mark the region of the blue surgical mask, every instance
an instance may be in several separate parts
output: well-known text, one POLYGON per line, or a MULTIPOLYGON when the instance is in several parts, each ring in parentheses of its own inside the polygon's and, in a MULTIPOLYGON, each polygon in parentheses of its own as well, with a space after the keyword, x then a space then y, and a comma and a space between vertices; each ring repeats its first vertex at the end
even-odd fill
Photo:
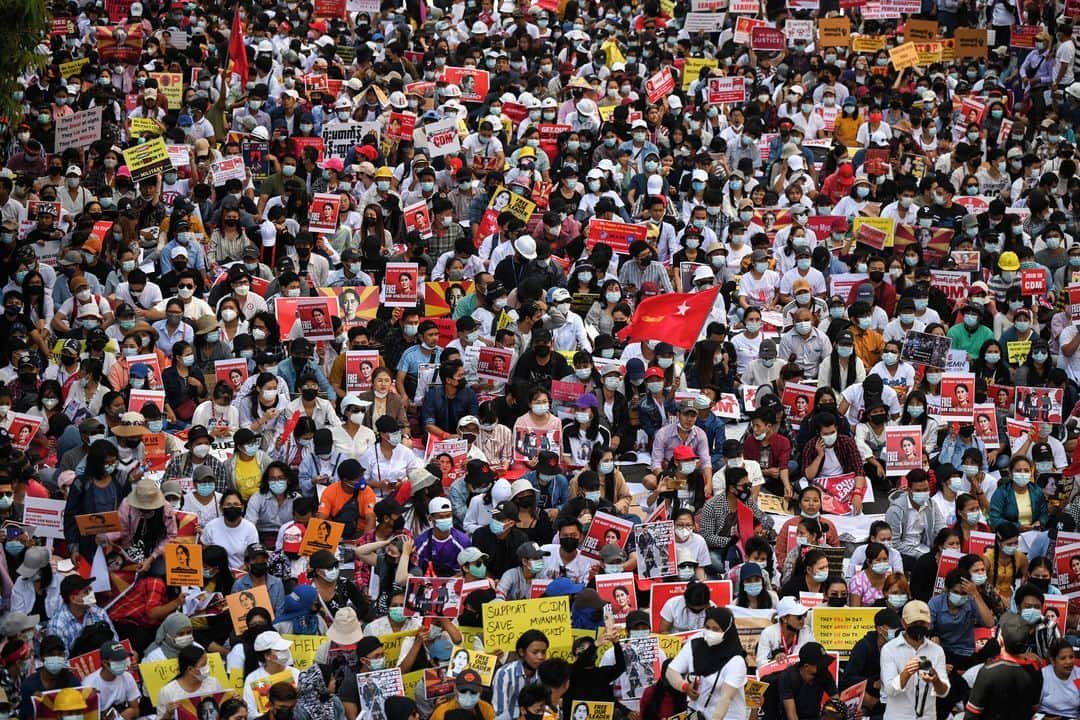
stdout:
POLYGON ((215 491, 215 483, 199 483, 196 488, 198 495, 205 498, 213 495, 215 491))
POLYGON ((1038 608, 1024 608, 1020 613, 1023 620, 1028 624, 1033 625, 1039 622, 1043 618, 1042 611, 1038 608))
POLYGON ((287 481, 280 481, 277 480, 268 482, 268 486, 271 493, 278 495, 285 493, 288 484, 287 481))
POLYGON ((497 536, 502 534, 505 529, 505 523, 496 519, 492 519, 489 523, 489 528, 492 533, 497 536))
POLYGON ((67 667, 67 663, 64 657, 51 656, 44 658, 43 665, 49 674, 57 674, 67 667))
POLYGON ((743 583, 743 589, 749 597, 755 597, 759 596, 763 589, 763 583, 759 582, 753 583, 743 583))
POLYGON ((434 524, 436 529, 442 532, 449 532, 453 526, 453 522, 452 518, 441 518, 435 520, 434 524))
POLYGON ((961 594, 952 592, 948 592, 948 597, 949 603, 955 607, 960 607, 964 605, 968 602, 968 596, 961 594))
POLYGON ((586 499, 595 503, 600 500, 600 493, 599 489, 594 491, 585 491, 583 494, 586 499))

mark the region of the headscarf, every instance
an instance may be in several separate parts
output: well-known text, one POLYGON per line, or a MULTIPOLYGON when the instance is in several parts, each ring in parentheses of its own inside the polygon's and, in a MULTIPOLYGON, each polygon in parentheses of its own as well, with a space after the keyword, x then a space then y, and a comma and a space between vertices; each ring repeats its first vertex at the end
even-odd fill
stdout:
POLYGON ((717 622, 724 633, 724 639, 719 645, 709 646, 702 637, 692 640, 693 671, 695 675, 708 676, 720 671, 729 660, 738 655, 745 655, 745 651, 740 640, 732 612, 725 608, 709 607, 705 613, 705 621, 711 619, 717 622))
POLYGON ((170 615, 162 622, 157 631, 154 642, 147 650, 147 655, 156 649, 160 649, 168 660, 178 657, 181 648, 174 644, 176 635, 181 632, 192 628, 191 620, 184 614, 178 612, 170 615))
POLYGON ((334 720, 335 716, 333 698, 328 692, 322 666, 314 664, 306 670, 300 673, 298 677, 297 687, 298 691, 297 706, 305 711, 306 717, 312 720, 334 720))
POLYGON ((301 635, 319 635, 319 617, 312 609, 318 591, 311 585, 303 584, 296 586, 290 594, 286 596, 284 611, 277 622, 292 621, 292 634, 301 635))

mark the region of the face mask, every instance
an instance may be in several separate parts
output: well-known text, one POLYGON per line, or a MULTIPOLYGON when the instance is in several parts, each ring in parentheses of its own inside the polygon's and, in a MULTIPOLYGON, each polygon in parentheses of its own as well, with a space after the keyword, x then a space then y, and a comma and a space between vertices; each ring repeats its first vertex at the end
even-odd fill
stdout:
POLYGON ((571 553, 577 550, 579 546, 579 540, 576 538, 565 537, 567 538, 560 538, 560 547, 563 552, 571 553))
POLYGON ((882 360, 886 365, 891 366, 896 365, 898 361, 898 357, 897 353, 893 352, 886 352, 882 354, 882 360))
POLYGON ((828 577, 828 570, 818 572, 814 572, 813 577, 814 581, 820 584, 826 581, 828 577))
POLYGON ((919 491, 911 493, 911 497, 913 504, 919 507, 923 506, 929 499, 929 491, 919 491))
POLYGON ((43 659, 43 665, 49 674, 57 674, 67 667, 66 660, 62 657, 57 657, 51 656, 43 659))
POLYGON ((1018 549, 1018 545, 1011 545, 1007 546, 1002 546, 1002 550, 1006 555, 1010 556, 1014 556, 1018 549))
POLYGON ((241 507, 230 506, 222 509, 222 514, 226 520, 234 522, 241 518, 243 511, 241 507))
POLYGON ((213 495, 215 491, 215 483, 199 483, 196 488, 198 495, 205 498, 213 495))
POLYGON ((1042 618, 1042 611, 1038 608, 1024 608, 1020 613, 1023 620, 1028 624, 1033 625, 1039 622, 1042 618))
POLYGON ((763 589, 763 583, 743 583, 743 589, 749 597, 755 597, 759 596, 763 589))
POLYGON ((452 518, 441 518, 435 520, 435 527, 441 532, 449 532, 453 526, 453 522, 452 518))
POLYGON ((1038 352, 1032 352, 1032 359, 1037 362, 1045 362, 1048 358, 1048 353, 1040 351, 1038 352))
POLYGON ((948 597, 949 603, 955 607, 960 607, 964 605, 968 602, 968 597, 959 593, 949 592, 948 597))
POLYGON ((926 372, 926 378, 927 382, 933 385, 937 385, 941 383, 942 373, 938 372, 926 372))
POLYGON ((860 329, 865 330, 869 330, 871 326, 871 317, 862 317, 857 320, 857 324, 860 329))
POLYGON ((929 633, 929 628, 921 625, 916 625, 908 628, 906 632, 909 637, 917 642, 921 641, 926 638, 929 633))
POLYGON ((890 606, 897 609, 903 607, 906 603, 908 599, 907 594, 890 594, 888 597, 888 602, 890 606))
POLYGON ((405 619, 404 608, 401 606, 393 606, 388 609, 388 616, 390 620, 396 623, 402 623, 405 619))
POLYGON ((209 444, 203 444, 193 447, 191 450, 192 453, 196 458, 203 459, 209 454, 211 447, 209 444))
POLYGON ((1029 484, 1031 477, 1030 473, 1024 473, 1014 472, 1012 476, 1012 482, 1018 487, 1025 487, 1029 484))
POLYGON ((713 647, 722 643, 726 634, 722 632, 705 629, 702 636, 708 646, 713 647))
POLYGON ((828 447, 830 447, 834 445, 838 437, 838 433, 832 433, 830 434, 821 435, 821 438, 824 444, 828 447))
POLYGON ((889 572, 891 568, 890 562, 880 562, 878 563, 874 563, 871 568, 873 572, 879 575, 883 575, 889 572))

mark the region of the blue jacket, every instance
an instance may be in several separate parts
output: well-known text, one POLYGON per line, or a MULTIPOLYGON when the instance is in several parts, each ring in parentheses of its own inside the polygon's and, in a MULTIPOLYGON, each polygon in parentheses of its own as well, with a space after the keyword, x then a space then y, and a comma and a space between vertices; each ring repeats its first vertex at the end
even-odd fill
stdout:
MULTIPOLYGON (((268 593, 273 609, 275 618, 285 613, 285 596, 283 583, 279 577, 268 573, 266 576, 266 585, 268 593)), ((253 588, 252 580, 250 575, 244 575, 235 582, 233 588, 234 592, 238 592, 242 590, 249 590, 253 588)))
MULTIPOLYGON (((999 485, 990 499, 989 522, 990 526, 996 530, 1002 522, 1007 521, 1018 525, 1018 510, 1014 486, 1011 481, 1007 484, 999 485)), ((1031 498, 1032 520, 1039 522, 1042 528, 1046 529, 1049 523, 1048 506, 1042 490, 1036 484, 1028 483, 1027 490, 1031 498)))
POLYGON ((675 412, 675 401, 665 393, 663 413, 661 412, 652 396, 647 394, 642 397, 638 407, 640 427, 650 439, 653 435, 668 422, 666 416, 675 412))
MULTIPOLYGON (((291 359, 287 357, 277 365, 274 373, 284 380, 289 389, 290 393, 295 394, 299 392, 297 387, 298 375, 291 359)), ((312 374, 315 378, 326 397, 332 401, 337 397, 336 392, 329 382, 319 365, 312 361, 308 361, 305 372, 312 374)))
POLYGON ((429 387, 425 394, 421 414, 422 426, 434 425, 449 433, 457 433, 457 423, 463 417, 478 414, 478 404, 475 392, 470 388, 464 387, 460 388, 455 396, 448 401, 442 385, 429 387), (452 418, 450 414, 451 408, 453 412, 452 418))
POLYGON ((538 471, 527 472, 523 477, 529 481, 537 492, 537 505, 539 509, 562 508, 570 499, 568 490, 569 482, 566 476, 560 473, 549 483, 545 485, 540 482, 538 471))

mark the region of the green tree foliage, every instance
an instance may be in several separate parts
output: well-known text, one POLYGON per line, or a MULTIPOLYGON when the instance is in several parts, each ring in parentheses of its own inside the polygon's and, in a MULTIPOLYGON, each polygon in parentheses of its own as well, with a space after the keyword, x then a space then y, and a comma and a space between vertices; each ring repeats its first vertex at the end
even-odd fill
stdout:
POLYGON ((22 75, 29 68, 42 69, 47 62, 48 56, 35 54, 35 49, 49 33, 51 16, 45 0, 0 0, 0 114, 13 119, 20 113, 20 104, 13 99, 14 91, 23 89, 22 75))

